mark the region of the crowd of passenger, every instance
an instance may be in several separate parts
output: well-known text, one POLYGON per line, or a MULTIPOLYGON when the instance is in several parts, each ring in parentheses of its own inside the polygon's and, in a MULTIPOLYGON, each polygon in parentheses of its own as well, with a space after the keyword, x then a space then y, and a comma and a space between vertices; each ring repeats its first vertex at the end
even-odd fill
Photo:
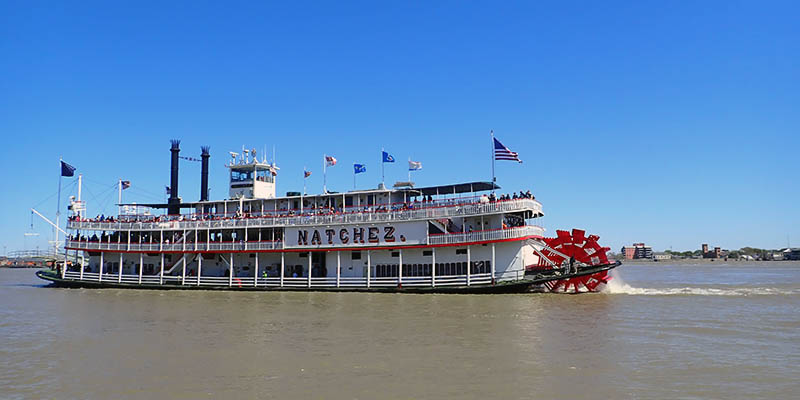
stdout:
MULTIPOLYGON (((117 217, 100 214, 93 218, 82 217, 75 215, 69 217, 69 221, 88 222, 94 222, 151 223, 177 221, 208 221, 238 219, 296 217, 305 217, 369 213, 395 212, 422 209, 475 204, 471 202, 465 202, 463 198, 459 199, 435 199, 431 196, 421 195, 421 199, 416 197, 409 201, 399 203, 358 206, 347 206, 343 208, 335 206, 329 201, 319 205, 315 204, 299 209, 289 209, 283 208, 279 210, 259 212, 250 212, 239 210, 229 214, 217 213, 166 215, 121 215, 117 217)), ((491 203, 522 199, 536 199, 529 191, 510 194, 503 194, 498 197, 493 193, 488 195, 484 194, 478 198, 478 203, 491 203)))

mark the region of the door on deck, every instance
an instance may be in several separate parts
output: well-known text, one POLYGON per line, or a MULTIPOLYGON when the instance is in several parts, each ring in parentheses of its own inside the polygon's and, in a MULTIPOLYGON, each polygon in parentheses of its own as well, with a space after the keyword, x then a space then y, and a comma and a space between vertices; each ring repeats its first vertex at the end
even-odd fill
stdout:
POLYGON ((326 258, 326 254, 328 253, 324 252, 312 252, 312 277, 327 277, 326 258))

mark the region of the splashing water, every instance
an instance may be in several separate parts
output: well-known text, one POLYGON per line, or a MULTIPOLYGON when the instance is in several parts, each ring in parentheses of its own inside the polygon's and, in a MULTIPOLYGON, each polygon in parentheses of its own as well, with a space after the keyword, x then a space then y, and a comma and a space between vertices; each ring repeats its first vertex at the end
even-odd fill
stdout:
POLYGON ((612 278, 602 291, 602 293, 609 294, 640 295, 654 295, 658 296, 679 295, 725 296, 791 295, 795 295, 800 294, 800 288, 746 287, 692 287, 642 288, 634 287, 624 281, 617 270, 612 270, 611 273, 612 278))

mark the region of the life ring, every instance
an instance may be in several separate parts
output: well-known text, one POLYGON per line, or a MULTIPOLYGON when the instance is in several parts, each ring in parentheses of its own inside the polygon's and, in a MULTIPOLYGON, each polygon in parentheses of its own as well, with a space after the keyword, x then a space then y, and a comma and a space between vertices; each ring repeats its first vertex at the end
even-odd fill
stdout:
POLYGON ((235 278, 235 280, 237 283, 239 288, 243 287, 242 286, 242 283, 240 279, 239 278, 235 278))

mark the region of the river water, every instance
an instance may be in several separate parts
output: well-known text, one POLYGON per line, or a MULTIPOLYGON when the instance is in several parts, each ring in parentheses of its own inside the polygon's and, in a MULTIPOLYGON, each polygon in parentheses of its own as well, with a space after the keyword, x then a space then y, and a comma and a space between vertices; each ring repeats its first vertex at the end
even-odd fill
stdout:
POLYGON ((0 398, 286 398, 480 398, 491 399, 564 398, 611 399, 634 398, 799 398, 800 392, 800 263, 786 262, 744 264, 671 264, 622 265, 607 293, 574 295, 535 294, 517 295, 428 295, 349 293, 262 293, 64 289, 45 287, 32 270, 0 270, 0 398))

